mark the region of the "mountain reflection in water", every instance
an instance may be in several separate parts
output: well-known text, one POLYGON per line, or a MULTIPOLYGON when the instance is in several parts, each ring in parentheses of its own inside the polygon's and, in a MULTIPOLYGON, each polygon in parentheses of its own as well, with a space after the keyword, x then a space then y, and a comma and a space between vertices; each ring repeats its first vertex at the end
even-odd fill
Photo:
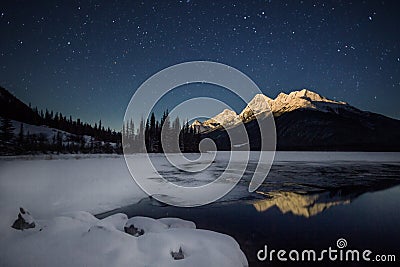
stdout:
POLYGON ((265 197, 265 199, 257 200, 250 202, 258 212, 264 212, 273 207, 277 207, 282 214, 291 213, 294 215, 302 216, 308 218, 319 214, 332 207, 339 205, 345 205, 349 204, 359 196, 367 192, 373 192, 386 189, 398 184, 398 181, 387 181, 378 185, 360 186, 348 186, 345 188, 329 191, 325 190, 321 190, 320 192, 309 192, 303 191, 299 192, 281 191, 273 191, 271 192, 255 191, 259 194, 265 197))
POLYGON ((256 210, 260 212, 266 211, 272 207, 276 206, 283 214, 290 212, 296 215, 303 216, 307 218, 316 215, 333 206, 349 204, 351 200, 349 199, 342 199, 338 198, 337 200, 329 199, 329 193, 327 192, 320 194, 308 194, 289 192, 272 192, 268 193, 258 192, 256 193, 264 194, 269 197, 267 199, 259 200, 252 203, 256 210))
MULTIPOLYGON (((376 253, 395 253, 400 239, 400 212, 400 185, 400 165, 397 154, 391 159, 382 159, 386 154, 377 154, 374 161, 369 159, 374 155, 368 154, 366 160, 354 160, 358 154, 346 153, 339 157, 336 153, 315 153, 287 152, 291 157, 305 161, 285 161, 279 158, 272 166, 267 178, 256 192, 248 192, 248 186, 254 172, 256 164, 250 163, 244 176, 230 193, 212 204, 191 208, 180 208, 163 204, 152 198, 148 197, 137 203, 97 215, 100 219, 121 212, 131 216, 147 216, 156 218, 169 217, 177 217, 195 222, 198 228, 205 229, 227 234, 235 238, 247 256, 250 266, 288 266, 286 262, 260 262, 257 258, 257 251, 266 245, 270 248, 305 249, 324 249, 330 246, 335 247, 336 240, 341 237, 346 238, 352 248, 369 249, 376 253), (333 156, 343 160, 319 160, 333 156), (344 160, 347 156, 351 160, 344 160)), ((165 170, 165 174, 174 182, 189 185, 211 181, 223 172, 223 161, 216 160, 215 164, 202 175, 177 171, 165 170)), ((363 262, 340 262, 345 266, 368 266, 363 262)), ((324 261, 320 266, 338 266, 337 262, 324 261)), ((310 266, 309 262, 303 264, 296 262, 298 266, 310 266)), ((385 266, 392 266, 386 262, 385 266)))

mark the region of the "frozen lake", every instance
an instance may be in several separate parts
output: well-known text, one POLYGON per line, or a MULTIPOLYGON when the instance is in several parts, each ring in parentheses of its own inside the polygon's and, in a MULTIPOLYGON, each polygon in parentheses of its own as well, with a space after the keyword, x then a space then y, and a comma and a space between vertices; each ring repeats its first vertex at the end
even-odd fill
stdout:
MULTIPOLYGON (((25 206, 30 210, 41 217, 52 216, 66 212, 80 210, 97 213, 136 203, 147 196, 137 185, 129 172, 123 157, 119 155, 63 155, 57 156, 44 155, 40 156, 8 157, 0 159, 0 211, 2 215, 16 210, 21 206, 25 206)), ((267 178, 255 193, 248 193, 248 185, 257 163, 257 152, 251 154, 250 162, 239 163, 234 166, 231 173, 247 164, 246 172, 236 187, 228 195, 217 201, 239 201, 245 199, 264 199, 280 192, 310 193, 322 191, 336 192, 334 191, 372 190, 398 183, 400 178, 400 153, 303 152, 278 152, 267 178)), ((170 166, 165 158, 160 154, 151 154, 150 158, 164 178, 179 185, 192 186, 205 184, 214 180, 225 170, 228 159, 227 153, 221 152, 208 168, 200 172, 186 172, 170 166)), ((143 155, 135 155, 134 166, 138 169, 143 168, 143 155)), ((152 180, 153 175, 146 170, 142 170, 143 175, 152 180)), ((188 157, 197 157, 189 154, 188 157)))
MULTIPOLYGON (((77 155, 8 157, 0 159, 0 213, 2 217, 0 225, 0 233, 4 237, 13 221, 20 206, 27 208, 35 217, 48 218, 68 212, 81 210, 97 214, 99 218, 119 212, 126 213, 129 217, 138 215, 149 216, 157 218, 171 216, 194 221, 198 227, 228 234, 236 239, 245 253, 251 266, 257 266, 256 252, 266 244, 276 248, 327 247, 334 244, 338 238, 343 237, 354 247, 373 249, 380 252, 397 253, 398 245, 394 243, 400 240, 400 186, 400 153, 302 152, 278 152, 268 177, 256 192, 248 193, 248 186, 256 161, 250 160, 244 176, 233 190, 227 195, 213 204, 195 208, 178 208, 165 205, 147 197, 134 182, 126 166, 123 156, 113 155, 77 155)), ((161 174, 171 182, 188 186, 204 184, 213 181, 223 170, 226 165, 227 156, 217 157, 211 166, 203 172, 197 173, 186 172, 168 167, 168 163, 161 154, 152 154, 151 159, 157 165, 162 166, 161 174)), ((138 168, 140 168, 140 155, 135 155, 138 159, 138 168)))

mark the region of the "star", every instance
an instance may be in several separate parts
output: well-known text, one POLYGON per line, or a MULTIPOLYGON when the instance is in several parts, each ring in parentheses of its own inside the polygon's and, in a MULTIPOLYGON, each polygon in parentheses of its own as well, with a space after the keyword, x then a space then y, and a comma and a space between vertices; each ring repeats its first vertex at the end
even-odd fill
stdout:
MULTIPOLYGON (((93 101, 108 105, 106 97, 96 95, 88 88, 103 87, 111 93, 128 97, 142 82, 161 69, 182 62, 194 60, 208 60, 226 63, 248 74, 261 89, 270 88, 268 92, 274 94, 283 88, 287 90, 313 86, 317 92, 327 97, 337 95, 350 102, 359 101, 362 108, 368 109, 377 87, 390 97, 382 111, 397 117, 395 99, 400 98, 397 81, 400 71, 400 47, 393 36, 398 36, 396 25, 400 25, 400 18, 387 10, 395 10, 395 4, 369 1, 359 4, 344 2, 339 4, 279 1, 275 2, 256 2, 240 1, 236 3, 192 1, 188 4, 183 1, 160 2, 154 1, 134 1, 123 3, 100 1, 95 3, 81 2, 71 7, 61 3, 48 3, 36 9, 22 11, 12 4, 10 8, 0 8, 0 32, 8 41, 2 42, 0 76, 5 84, 14 84, 16 94, 28 99, 22 89, 26 87, 27 77, 23 72, 32 73, 30 88, 36 92, 42 106, 63 106, 65 115, 75 108, 47 98, 51 89, 61 96, 82 94, 82 100, 91 95, 93 101), (24 66, 20 74, 17 66, 24 66), (23 84, 20 77, 26 78, 23 84), (69 80, 68 86, 63 82, 69 80)), ((79 103, 82 113, 95 117, 98 112, 93 112, 94 108, 79 103)), ((118 111, 126 101, 122 97, 109 107, 118 111)))

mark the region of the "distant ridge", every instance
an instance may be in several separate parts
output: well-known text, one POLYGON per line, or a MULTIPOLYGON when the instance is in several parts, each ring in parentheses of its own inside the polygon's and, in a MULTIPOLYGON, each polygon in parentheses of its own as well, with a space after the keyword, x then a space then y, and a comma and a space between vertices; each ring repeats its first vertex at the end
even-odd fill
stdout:
POLYGON ((4 136, 0 139, 0 155, 26 154, 43 153, 121 153, 121 134, 108 128, 107 129, 102 126, 101 120, 93 125, 83 122, 79 119, 75 120, 60 113, 47 110, 43 111, 36 108, 32 108, 21 101, 4 88, 0 86, 0 117, 3 125, 9 125, 0 131, 4 136), (5 138, 5 131, 9 137, 5 138))
POLYGON ((284 113, 300 109, 311 109, 326 112, 331 112, 340 109, 349 109, 356 110, 356 108, 352 107, 345 102, 330 100, 318 94, 307 89, 303 89, 299 91, 294 91, 288 94, 281 93, 274 99, 268 97, 262 94, 257 94, 247 105, 240 114, 237 114, 233 111, 226 109, 222 112, 214 117, 203 122, 196 121, 192 123, 192 127, 196 127, 201 131, 206 132, 221 127, 229 128, 241 122, 248 122, 271 111, 276 117, 284 113))
POLYGON ((12 119, 18 121, 31 124, 36 124, 40 122, 40 117, 27 105, 21 101, 4 88, 0 86, 0 116, 12 119))
POLYGON ((226 110, 212 118, 203 122, 197 121, 191 124, 206 137, 212 138, 217 144, 218 148, 224 150, 229 149, 230 145, 225 129, 234 128, 240 123, 244 123, 251 142, 250 146, 252 150, 260 150, 259 131, 256 119, 262 120, 265 115, 272 113, 275 119, 277 138, 277 150, 329 150, 352 151, 400 151, 400 121, 375 113, 360 110, 342 101, 331 100, 319 94, 306 89, 287 94, 281 93, 274 99, 258 93, 238 115, 234 111, 226 110))

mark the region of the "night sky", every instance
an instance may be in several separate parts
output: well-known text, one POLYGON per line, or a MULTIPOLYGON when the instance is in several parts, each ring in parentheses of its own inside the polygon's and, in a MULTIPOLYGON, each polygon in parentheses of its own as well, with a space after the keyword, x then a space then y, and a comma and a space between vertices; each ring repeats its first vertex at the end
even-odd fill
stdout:
MULTIPOLYGON (((186 61, 199 60, 217 61, 234 67, 251 77, 265 94, 274 98, 278 93, 307 88, 332 99, 343 100, 361 109, 377 112, 391 117, 400 118, 399 100, 400 96, 400 5, 394 1, 320 1, 211 1, 190 0, 184 1, 120 1, 84 1, 80 2, 40 1, 0 1, 0 84, 22 100, 40 108, 47 108, 91 122, 101 119, 105 125, 120 130, 126 107, 133 93, 147 78, 166 67, 186 61)), ((174 100, 200 94, 213 93, 212 89, 203 89, 200 85, 186 88, 187 95, 180 93, 174 96, 174 100)))

